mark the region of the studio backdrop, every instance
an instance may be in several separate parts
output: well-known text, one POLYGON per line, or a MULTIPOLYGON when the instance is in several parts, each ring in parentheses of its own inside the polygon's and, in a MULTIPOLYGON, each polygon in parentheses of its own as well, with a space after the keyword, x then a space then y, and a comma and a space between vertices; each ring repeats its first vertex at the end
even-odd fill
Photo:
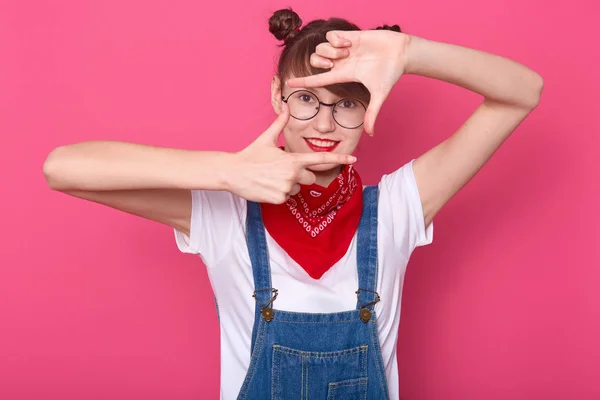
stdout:
MULTIPOLYGON (((200 257, 179 253, 170 228, 49 190, 41 168, 48 153, 57 146, 88 140, 116 140, 190 149, 240 151, 276 119, 270 101, 270 84, 280 46, 268 30, 268 19, 275 10, 291 6, 306 23, 315 18, 343 17, 366 29, 396 24, 409 34, 479 49, 514 59, 541 73, 546 83, 540 104, 473 180, 435 217, 434 243, 414 251, 406 273, 398 347, 401 398, 405 400, 600 399, 600 238, 599 95, 598 5, 592 0, 555 3, 541 0, 291 1, 103 0, 4 0, 0 2, 0 224, 0 400, 82 400, 217 399, 219 391, 219 326, 210 284, 200 257)), ((375 137, 360 140, 357 168, 369 185, 452 135, 483 99, 457 86, 416 76, 403 76, 380 112, 375 137)))

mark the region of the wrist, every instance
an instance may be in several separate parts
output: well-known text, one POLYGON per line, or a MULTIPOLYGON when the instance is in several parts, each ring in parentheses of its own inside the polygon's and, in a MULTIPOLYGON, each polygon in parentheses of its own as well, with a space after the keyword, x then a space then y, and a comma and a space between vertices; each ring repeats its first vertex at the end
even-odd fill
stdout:
POLYGON ((188 153, 191 158, 190 162, 185 161, 181 163, 181 167, 186 176, 185 181, 180 188, 203 190, 228 191, 231 184, 233 157, 232 153, 217 151, 193 151, 188 153))
POLYGON ((404 55, 405 59, 405 63, 404 74, 417 74, 418 69, 419 57, 419 53, 423 39, 412 35, 405 34, 400 51, 404 55))
POLYGON ((238 166, 240 162, 240 157, 239 153, 233 153, 221 152, 218 157, 216 177, 217 185, 220 190, 231 192, 234 185, 235 177, 239 170, 238 166))

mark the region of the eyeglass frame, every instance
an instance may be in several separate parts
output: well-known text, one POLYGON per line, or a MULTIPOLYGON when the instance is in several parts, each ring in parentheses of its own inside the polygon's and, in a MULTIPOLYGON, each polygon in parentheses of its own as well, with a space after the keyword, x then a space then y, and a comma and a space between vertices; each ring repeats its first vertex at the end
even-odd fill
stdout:
POLYGON ((301 92, 305 92, 309 93, 314 96, 317 100, 319 105, 317 111, 312 117, 304 119, 298 118, 290 114, 292 118, 302 121, 307 121, 315 118, 318 114, 322 105, 327 107, 331 107, 332 116, 336 124, 345 129, 356 129, 364 125, 364 119, 360 125, 351 128, 344 126, 339 123, 335 117, 334 110, 337 105, 343 101, 347 100, 351 100, 356 101, 361 104, 366 111, 367 108, 363 102, 355 98, 344 98, 334 103, 325 103, 320 100, 316 94, 308 90, 303 89, 299 89, 292 92, 286 97, 282 95, 282 101, 287 104, 290 97, 295 93, 301 92))

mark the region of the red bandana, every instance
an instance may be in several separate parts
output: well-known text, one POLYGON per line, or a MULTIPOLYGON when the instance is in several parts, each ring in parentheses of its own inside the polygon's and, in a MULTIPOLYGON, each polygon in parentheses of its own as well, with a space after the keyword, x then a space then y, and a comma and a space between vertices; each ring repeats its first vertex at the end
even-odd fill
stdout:
POLYGON ((313 278, 318 280, 325 272, 345 255, 358 226, 362 212, 362 184, 359 176, 352 166, 347 166, 327 188, 319 185, 302 186, 300 192, 289 199, 285 204, 277 205, 262 203, 261 207, 264 224, 271 237, 313 278))

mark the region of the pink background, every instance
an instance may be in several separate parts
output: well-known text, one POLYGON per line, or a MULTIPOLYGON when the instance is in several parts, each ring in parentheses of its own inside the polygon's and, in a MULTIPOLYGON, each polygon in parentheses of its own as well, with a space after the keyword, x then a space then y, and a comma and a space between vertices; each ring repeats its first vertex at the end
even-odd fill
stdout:
MULTIPOLYGON (((219 330, 206 271, 197 257, 179 254, 170 228, 48 190, 41 169, 45 156, 57 145, 93 139, 111 139, 185 148, 240 150, 275 119, 269 101, 269 86, 278 44, 266 29, 270 13, 291 3, 272 1, 216 1, 207 6, 197 1, 12 1, 0 2, 0 173, 2 184, 2 246, 0 250, 0 398, 6 400, 45 399, 213 399, 219 395, 219 330)), ((305 22, 317 17, 342 16, 365 28, 397 23, 411 34, 499 53, 530 66, 546 78, 542 103, 471 183, 436 217, 435 244, 415 251, 407 274, 398 349, 402 399, 600 399, 600 260, 598 203, 599 95, 598 5, 594 0, 562 2, 512 0, 390 1, 299 1, 295 7, 305 22)), ((360 170, 369 184, 450 136, 477 106, 481 97, 442 82, 410 76, 403 78, 382 110, 375 139, 365 138, 358 152, 360 170)))

